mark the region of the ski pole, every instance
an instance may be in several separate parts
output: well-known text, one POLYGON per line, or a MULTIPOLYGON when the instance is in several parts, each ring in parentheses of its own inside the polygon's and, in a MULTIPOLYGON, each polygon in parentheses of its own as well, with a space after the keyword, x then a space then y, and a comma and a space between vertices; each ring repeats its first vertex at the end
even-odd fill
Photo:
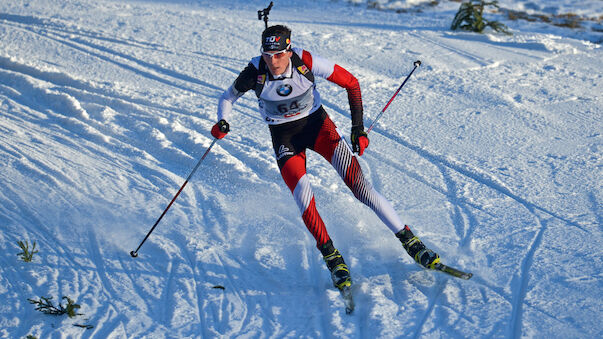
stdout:
POLYGON ((214 139, 203 155, 185 181, 171 201, 152 227, 138 247, 135 251, 131 251, 130 254, 133 258, 138 256, 138 252, 141 247, 151 234, 159 223, 160 221, 167 212, 173 203, 187 184, 190 179, 198 168, 218 139, 214 137, 214 139))
POLYGON ((412 70, 405 79, 397 90, 389 100, 385 106, 375 119, 367 130, 366 132, 368 135, 373 128, 375 124, 380 118, 385 111, 393 100, 397 95, 410 77, 416 69, 417 67, 421 65, 421 61, 418 60, 413 63, 414 67, 412 70))

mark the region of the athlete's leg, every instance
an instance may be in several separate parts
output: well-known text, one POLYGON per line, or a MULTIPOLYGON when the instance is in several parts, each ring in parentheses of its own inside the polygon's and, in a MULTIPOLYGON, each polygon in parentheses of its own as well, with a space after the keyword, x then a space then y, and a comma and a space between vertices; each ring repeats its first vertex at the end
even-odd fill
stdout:
POLYGON ((282 177, 292 193, 302 215, 302 218, 306 226, 314 237, 319 248, 330 240, 324 223, 317 210, 313 193, 306 171, 306 157, 305 151, 289 157, 280 169, 282 177))
POLYGON ((306 174, 306 155, 305 151, 310 144, 315 140, 326 112, 320 110, 303 119, 280 125, 270 125, 273 146, 276 156, 277 163, 284 181, 291 191, 298 206, 304 222, 308 229, 314 237, 319 249, 329 241, 330 239, 322 219, 317 211, 314 197, 308 176, 306 174))
POLYGON ((353 193, 357 199, 372 209, 387 226, 396 234, 405 227, 390 202, 378 192, 377 192, 364 176, 361 168, 357 160, 349 146, 341 137, 334 124, 329 117, 327 117, 312 148, 330 162, 353 193))

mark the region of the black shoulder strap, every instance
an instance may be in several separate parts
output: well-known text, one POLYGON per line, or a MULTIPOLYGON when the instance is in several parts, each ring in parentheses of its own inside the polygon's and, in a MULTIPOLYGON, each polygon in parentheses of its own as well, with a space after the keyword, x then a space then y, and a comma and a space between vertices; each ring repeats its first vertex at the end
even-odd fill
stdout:
POLYGON ((292 65, 298 72, 299 73, 304 76, 310 81, 314 84, 314 76, 310 69, 304 64, 302 59, 294 52, 291 59, 292 61, 292 65))
MULTIPOLYGON (((267 66, 262 56, 259 61, 258 70, 257 74, 258 74, 255 86, 255 92, 257 97, 259 98, 262 92, 265 83, 269 76, 269 71, 267 66)), ((313 74, 309 68, 305 65, 300 57, 293 51, 291 59, 292 66, 297 72, 305 77, 314 84, 315 79, 313 74)))
POLYGON ((262 92, 265 83, 269 74, 269 71, 267 66, 265 62, 262 57, 260 57, 255 88, 254 88, 256 96, 259 98, 262 92))

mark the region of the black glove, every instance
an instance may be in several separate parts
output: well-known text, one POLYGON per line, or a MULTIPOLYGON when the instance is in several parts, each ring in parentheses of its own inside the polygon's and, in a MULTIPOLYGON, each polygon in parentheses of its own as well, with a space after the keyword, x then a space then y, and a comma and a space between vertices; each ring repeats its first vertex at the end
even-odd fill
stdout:
POLYGON ((361 125, 357 126, 352 126, 351 133, 351 140, 353 152, 355 152, 362 156, 364 151, 368 146, 370 142, 369 141, 367 134, 364 130, 364 127, 361 125))

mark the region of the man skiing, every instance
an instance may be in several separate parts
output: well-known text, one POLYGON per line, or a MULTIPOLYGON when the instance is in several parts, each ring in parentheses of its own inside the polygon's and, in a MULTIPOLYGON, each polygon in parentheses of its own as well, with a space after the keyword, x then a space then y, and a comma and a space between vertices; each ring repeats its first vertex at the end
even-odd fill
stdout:
POLYGON ((440 261, 439 256, 423 244, 400 219, 390 202, 374 189, 364 176, 354 152, 361 156, 370 143, 363 125, 363 108, 359 83, 353 75, 340 66, 300 48, 291 47, 291 30, 285 26, 278 25, 269 27, 262 33, 261 56, 254 57, 219 99, 217 116, 219 121, 212 127, 211 134, 218 139, 223 138, 230 130, 228 122, 234 102, 247 91, 254 90, 259 102, 259 110, 264 120, 269 126, 277 162, 284 181, 291 191, 298 206, 304 223, 313 236, 331 274, 334 286, 341 290, 349 288, 352 282, 349 270, 340 252, 336 249, 316 208, 311 186, 306 173, 306 150, 310 149, 318 153, 331 163, 357 199, 372 209, 393 232, 411 257, 423 267, 432 268, 440 261), (351 150, 324 109, 315 82, 315 77, 321 77, 346 89, 351 113, 351 150))

